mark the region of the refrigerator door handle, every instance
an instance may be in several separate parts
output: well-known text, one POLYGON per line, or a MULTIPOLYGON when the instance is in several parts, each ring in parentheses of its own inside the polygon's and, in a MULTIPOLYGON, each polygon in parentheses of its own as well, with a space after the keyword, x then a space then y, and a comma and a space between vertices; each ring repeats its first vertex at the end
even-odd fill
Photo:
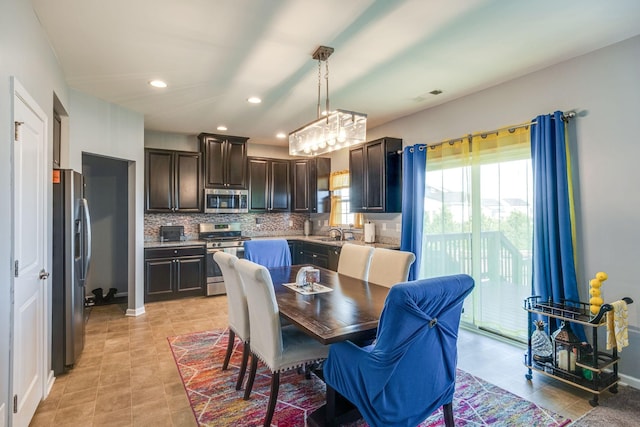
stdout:
POLYGON ((81 198, 83 207, 82 212, 83 212, 85 240, 86 244, 85 243, 84 270, 84 278, 88 277, 87 276, 91 258, 91 239, 92 237, 90 215, 87 200, 86 198, 81 198))

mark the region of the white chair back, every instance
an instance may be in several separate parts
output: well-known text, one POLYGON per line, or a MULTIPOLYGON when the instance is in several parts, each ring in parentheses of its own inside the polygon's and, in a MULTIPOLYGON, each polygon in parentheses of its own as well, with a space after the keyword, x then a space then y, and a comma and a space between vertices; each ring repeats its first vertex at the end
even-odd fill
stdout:
POLYGON ((243 342, 247 342, 250 336, 249 319, 247 301, 243 284, 238 273, 235 268, 235 264, 239 259, 235 256, 222 251, 214 252, 214 260, 218 265, 222 272, 227 295, 228 311, 228 320, 229 326, 243 342))
POLYGON ((249 313, 249 321, 251 328, 251 351, 273 369, 275 361, 281 357, 283 349, 282 334, 278 308, 273 285, 270 273, 265 267, 244 259, 239 259, 235 265, 245 287, 249 313))
POLYGON ((408 281, 409 269, 415 260, 415 256, 412 252, 408 252, 381 248, 374 248, 368 275, 368 282, 389 287, 395 284, 408 281))
POLYGON ((372 255, 374 248, 369 246, 350 244, 348 243, 343 245, 339 258, 337 272, 345 275, 363 280, 368 280, 368 273, 372 255))

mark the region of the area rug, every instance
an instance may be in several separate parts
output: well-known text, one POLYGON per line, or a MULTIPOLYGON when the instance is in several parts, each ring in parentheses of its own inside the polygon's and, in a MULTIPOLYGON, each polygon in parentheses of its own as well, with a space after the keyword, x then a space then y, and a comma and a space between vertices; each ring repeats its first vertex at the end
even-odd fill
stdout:
MULTIPOLYGON (((243 391, 235 391, 235 384, 238 375, 243 345, 237 341, 228 371, 221 370, 228 339, 228 331, 206 331, 167 338, 170 345, 196 420, 200 426, 261 426, 265 415, 269 392, 270 372, 260 363, 250 400, 243 400, 243 391)), ((538 406, 507 391, 458 369, 453 406, 456 426, 567 426, 571 420, 538 406)), ((281 375, 278 399, 272 425, 283 427, 305 426, 307 416, 316 409, 323 405, 325 397, 325 384, 313 374, 309 380, 293 370, 281 375)), ((445 425, 440 408, 419 426, 426 427, 437 427, 445 425)), ((365 427, 367 423, 360 421, 349 426, 365 427)))
POLYGON ((571 424, 572 427, 586 427, 590 426, 597 427, 607 426, 624 427, 635 427, 639 425, 640 415, 640 390, 629 387, 618 386, 618 394, 613 394, 604 399, 600 399, 600 404, 591 410, 571 424))

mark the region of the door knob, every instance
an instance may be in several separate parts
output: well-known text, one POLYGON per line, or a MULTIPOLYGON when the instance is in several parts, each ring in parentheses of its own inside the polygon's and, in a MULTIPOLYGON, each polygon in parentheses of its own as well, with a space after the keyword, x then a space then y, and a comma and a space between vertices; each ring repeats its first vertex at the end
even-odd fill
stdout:
POLYGON ((40 280, 44 280, 48 278, 50 274, 51 273, 47 272, 43 269, 39 272, 39 278, 40 280))

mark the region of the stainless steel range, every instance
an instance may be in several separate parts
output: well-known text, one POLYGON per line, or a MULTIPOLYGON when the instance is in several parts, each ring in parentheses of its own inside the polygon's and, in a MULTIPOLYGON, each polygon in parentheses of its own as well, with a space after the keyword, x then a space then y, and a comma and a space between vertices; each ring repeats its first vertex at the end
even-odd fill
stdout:
POLYGON ((243 245, 245 240, 251 239, 242 235, 240 227, 240 223, 201 223, 199 226, 199 239, 206 241, 207 255, 206 259, 207 271, 207 295, 218 295, 226 293, 222 273, 218 265, 213 258, 214 252, 223 251, 235 255, 239 258, 244 258, 244 249, 243 245))

